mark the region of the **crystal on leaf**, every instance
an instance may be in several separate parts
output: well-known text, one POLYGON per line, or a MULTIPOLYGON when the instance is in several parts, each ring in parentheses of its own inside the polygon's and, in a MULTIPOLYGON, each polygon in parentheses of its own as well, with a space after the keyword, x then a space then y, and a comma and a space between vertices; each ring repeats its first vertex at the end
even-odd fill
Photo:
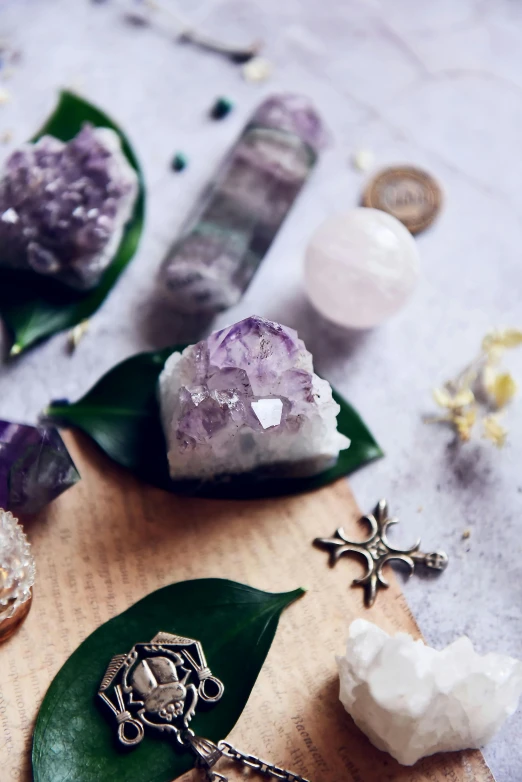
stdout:
POLYGON ((330 384, 313 373, 312 357, 294 330, 262 318, 254 316, 212 334, 207 339, 170 356, 160 377, 160 399, 163 425, 168 445, 168 455, 171 477, 177 479, 199 478, 209 479, 215 476, 270 469, 272 475, 308 475, 320 472, 334 463, 340 451, 348 447, 350 441, 337 431, 338 404, 333 400, 330 384))
POLYGON ((33 144, 26 144, 8 156, 0 183, 0 242, 2 249, 0 264, 19 269, 32 271, 58 279, 76 288, 87 289, 95 286, 117 251, 125 225, 129 219, 138 193, 137 175, 122 151, 119 136, 111 129, 85 125, 75 138, 65 143, 51 136, 45 136, 33 144))
POLYGON ((0 507, 19 513, 35 513, 78 481, 80 476, 57 430, 51 427, 35 427, 0 420, 0 507))
POLYGON ((482 656, 475 651, 469 638, 461 637, 440 652, 402 632, 392 636, 362 618, 351 623, 345 656, 337 659, 340 678, 340 699, 355 722, 377 748, 387 751, 403 765, 412 765, 422 757, 439 752, 482 747, 497 732, 507 717, 515 712, 522 689, 522 662, 510 657, 492 653, 482 656))
POLYGON ((162 267, 162 282, 177 311, 189 313, 213 313, 228 308, 237 302, 249 284, 315 164, 319 150, 325 141, 325 131, 320 117, 308 100, 297 95, 284 94, 268 97, 257 109, 194 208, 162 267))
POLYGON ((30 546, 24 533, 16 518, 10 513, 0 508, 0 635, 2 631, 2 624, 7 620, 11 619, 24 603, 30 599, 35 576, 35 566, 30 546))

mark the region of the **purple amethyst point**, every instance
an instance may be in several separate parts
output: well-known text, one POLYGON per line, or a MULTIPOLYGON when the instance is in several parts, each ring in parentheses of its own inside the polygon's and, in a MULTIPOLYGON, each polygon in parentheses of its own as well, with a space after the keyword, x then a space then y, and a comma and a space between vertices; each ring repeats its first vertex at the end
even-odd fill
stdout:
POLYGON ((37 427, 4 421, 0 421, 0 507, 16 513, 36 513, 79 480, 80 476, 56 428, 43 426, 37 427))

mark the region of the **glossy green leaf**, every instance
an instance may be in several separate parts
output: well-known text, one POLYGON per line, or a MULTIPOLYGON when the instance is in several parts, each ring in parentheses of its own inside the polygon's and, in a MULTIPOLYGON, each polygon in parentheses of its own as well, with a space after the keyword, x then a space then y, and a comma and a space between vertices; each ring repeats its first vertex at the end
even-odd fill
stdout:
POLYGON ((97 287, 88 292, 78 292, 63 284, 34 273, 0 269, 0 312, 13 338, 12 355, 17 355, 33 344, 59 331, 70 328, 92 315, 100 306, 135 253, 143 230, 145 198, 143 179, 137 159, 126 137, 113 121, 97 108, 71 93, 66 91, 61 93, 59 103, 53 114, 31 141, 35 140, 48 133, 63 141, 68 141, 78 133, 86 121, 97 127, 108 127, 114 129, 120 137, 125 155, 138 174, 140 188, 133 214, 126 227, 118 250, 97 287))
POLYGON ((288 593, 270 594, 231 581, 218 579, 202 579, 177 583, 156 591, 99 628, 85 640, 64 665, 52 683, 43 701, 35 726, 32 755, 34 782, 170 782, 193 767, 193 758, 163 736, 147 736, 139 746, 131 750, 121 750, 115 738, 115 719, 96 695, 112 655, 129 652, 134 644, 151 640, 160 630, 200 640, 213 675, 224 681, 225 689, 222 699, 208 710, 197 712, 190 726, 196 733, 216 742, 226 737, 242 713, 272 643, 281 612, 304 593, 301 589, 288 593))
POLYGON ((260 481, 249 475, 242 475, 224 482, 204 483, 197 481, 174 482, 169 477, 165 442, 161 425, 157 395, 157 381, 166 359, 173 350, 182 350, 184 346, 136 355, 120 363, 103 376, 83 398, 73 404, 61 401, 52 403, 43 415, 57 426, 79 428, 88 434, 113 460, 129 469, 137 476, 148 482, 174 492, 193 494, 206 497, 244 499, 292 494, 318 488, 348 474, 384 454, 358 414, 335 390, 334 397, 341 408, 338 418, 338 429, 352 440, 350 447, 340 453, 338 461, 331 469, 312 477, 266 480, 260 481))

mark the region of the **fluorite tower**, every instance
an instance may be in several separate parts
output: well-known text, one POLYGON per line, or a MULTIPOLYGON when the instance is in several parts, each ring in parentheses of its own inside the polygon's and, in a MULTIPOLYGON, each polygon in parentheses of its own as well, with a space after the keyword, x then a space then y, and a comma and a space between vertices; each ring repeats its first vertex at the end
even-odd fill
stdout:
POLYGON ((170 472, 173 479, 199 478, 207 480, 216 476, 257 471, 260 476, 307 475, 322 471, 336 461, 339 451, 348 447, 350 441, 337 431, 338 404, 333 400, 330 384, 313 373, 312 357, 294 330, 259 317, 251 317, 212 334, 209 338, 170 356, 160 377, 160 396, 163 425, 167 441, 170 472))
POLYGON ((237 302, 247 287, 313 167, 325 137, 322 122, 312 105, 304 98, 294 95, 276 95, 265 100, 256 111, 193 210, 162 267, 162 279, 176 309, 185 313, 210 314, 228 308, 237 302))

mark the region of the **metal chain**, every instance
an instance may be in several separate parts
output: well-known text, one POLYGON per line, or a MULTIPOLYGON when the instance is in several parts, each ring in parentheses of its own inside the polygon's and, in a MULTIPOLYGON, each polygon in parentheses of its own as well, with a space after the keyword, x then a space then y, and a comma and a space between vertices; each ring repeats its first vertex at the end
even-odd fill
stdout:
POLYGON ((251 754, 246 754, 235 748, 226 741, 220 741, 218 747, 223 756, 242 766, 249 768, 262 775, 287 782, 310 782, 309 780, 292 772, 271 764, 251 754))

